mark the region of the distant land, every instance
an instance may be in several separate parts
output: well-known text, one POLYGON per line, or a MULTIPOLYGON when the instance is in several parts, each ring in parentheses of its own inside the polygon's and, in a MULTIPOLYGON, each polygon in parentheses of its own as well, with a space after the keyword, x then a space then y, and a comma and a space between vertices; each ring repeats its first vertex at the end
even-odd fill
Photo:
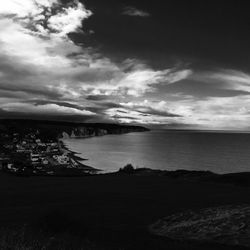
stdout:
POLYGON ((109 134, 122 134, 132 132, 143 132, 149 130, 143 127, 113 124, 95 123, 79 123, 52 121, 35 120, 0 120, 0 170, 3 172, 21 176, 41 175, 44 176, 82 176, 88 174, 96 174, 99 170, 81 163, 83 159, 77 156, 64 145, 62 139, 71 138, 86 138, 98 136, 103 136, 109 134))
POLYGON ((14 133, 25 134, 33 130, 39 130, 40 138, 43 139, 52 139, 54 140, 60 138, 74 138, 79 137, 83 138, 85 137, 100 136, 108 134, 120 134, 132 132, 142 132, 150 130, 142 126, 126 125, 121 124, 101 123, 81 123, 69 122, 57 121, 35 120, 9 119, 0 120, 0 134, 10 133, 14 133))

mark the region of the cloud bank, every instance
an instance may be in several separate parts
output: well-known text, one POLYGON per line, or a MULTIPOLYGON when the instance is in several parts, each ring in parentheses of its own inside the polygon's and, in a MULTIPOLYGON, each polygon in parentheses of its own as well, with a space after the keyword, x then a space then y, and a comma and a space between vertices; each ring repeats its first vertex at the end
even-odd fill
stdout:
MULTIPOLYGON (((196 69, 189 66, 176 66, 161 68, 154 68, 148 62, 135 58, 125 58, 118 60, 113 60, 94 48, 85 46, 84 42, 80 45, 70 39, 69 33, 85 33, 84 21, 94 14, 84 5, 78 1, 73 1, 63 5, 59 0, 9 0, 0 6, 0 118, 7 117, 31 117, 36 116, 70 120, 74 119, 80 121, 110 121, 126 123, 136 123, 150 125, 160 125, 168 127, 172 124, 198 128, 223 129, 249 129, 250 113, 250 74, 238 70, 214 68, 207 70, 196 69)), ((151 14, 132 7, 127 7, 122 14, 132 16, 147 17, 151 14)))
POLYGON ((171 68, 159 70, 154 70, 146 63, 136 59, 126 59, 118 63, 96 52, 91 48, 77 45, 68 37, 69 33, 84 32, 83 21, 90 17, 93 13, 78 1, 72 1, 66 5, 57 0, 9 0, 0 6, 0 90, 1 94, 0 107, 3 111, 11 112, 44 113, 60 113, 64 115, 69 112, 85 115, 99 116, 99 114, 87 110, 92 106, 92 111, 96 104, 89 101, 88 96, 112 96, 119 98, 140 97, 149 92, 156 92, 158 84, 171 84, 184 78, 191 73, 188 69, 171 68), (31 101, 35 99, 46 100, 55 104, 46 104, 34 105, 31 101), (66 108, 54 103, 56 101, 66 101, 74 106, 66 108), (78 105, 87 109, 77 110, 78 105))

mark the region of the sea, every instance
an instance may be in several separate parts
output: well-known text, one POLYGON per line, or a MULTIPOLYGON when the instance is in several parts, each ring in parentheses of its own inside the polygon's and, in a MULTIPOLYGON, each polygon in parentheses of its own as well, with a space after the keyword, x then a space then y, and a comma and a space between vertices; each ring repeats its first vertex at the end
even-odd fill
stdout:
POLYGON ((72 151, 79 153, 79 156, 85 159, 83 163, 106 172, 113 172, 118 170, 128 164, 132 164, 134 167, 167 170, 176 170, 180 169, 205 171, 206 170, 217 173, 250 172, 250 133, 222 131, 188 131, 166 130, 153 130, 148 132, 140 132, 117 135, 108 135, 83 139, 65 139, 64 143, 72 151))

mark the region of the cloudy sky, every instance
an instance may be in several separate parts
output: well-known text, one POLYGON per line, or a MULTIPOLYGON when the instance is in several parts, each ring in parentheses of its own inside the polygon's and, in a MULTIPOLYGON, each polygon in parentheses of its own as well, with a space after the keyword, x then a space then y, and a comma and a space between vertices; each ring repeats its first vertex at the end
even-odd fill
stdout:
POLYGON ((250 20, 247 6, 238 1, 191 1, 183 1, 95 0, 60 0, 1 0, 0 11, 0 118, 35 118, 88 122, 112 122, 140 124, 152 127, 174 128, 250 130, 250 20))

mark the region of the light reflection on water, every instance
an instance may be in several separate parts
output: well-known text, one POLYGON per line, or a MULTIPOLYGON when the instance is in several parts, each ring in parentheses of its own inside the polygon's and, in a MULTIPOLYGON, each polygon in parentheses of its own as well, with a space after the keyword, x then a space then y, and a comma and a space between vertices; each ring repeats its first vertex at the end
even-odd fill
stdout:
POLYGON ((250 134, 244 133, 225 133, 181 131, 169 131, 160 130, 140 133, 132 133, 120 135, 109 135, 100 137, 96 137, 84 139, 70 139, 64 140, 65 144, 73 151, 81 153, 80 156, 89 160, 85 162, 88 165, 107 171, 115 171, 127 164, 131 162, 134 166, 170 170, 182 169, 193 170, 208 170, 219 173, 250 171, 250 134))

